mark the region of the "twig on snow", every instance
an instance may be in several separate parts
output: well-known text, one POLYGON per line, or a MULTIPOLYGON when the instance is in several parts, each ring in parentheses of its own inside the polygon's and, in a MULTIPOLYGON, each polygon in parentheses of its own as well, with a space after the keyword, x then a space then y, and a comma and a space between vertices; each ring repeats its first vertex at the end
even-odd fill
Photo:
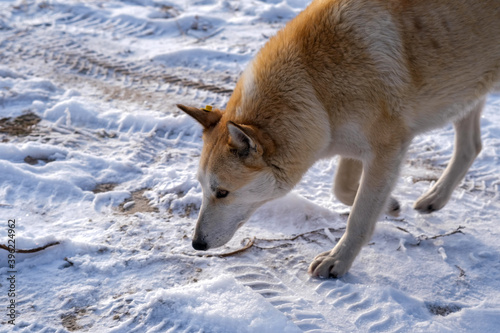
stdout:
MULTIPOLYGON (((275 241, 292 241, 297 239, 297 238, 311 234, 317 234, 325 231, 325 228, 320 228, 322 229, 318 229, 298 234, 289 238, 265 239, 267 238, 257 238, 258 241, 274 242, 275 241)), ((338 231, 346 229, 344 228, 346 227, 342 227, 337 229, 333 228, 328 228, 329 230, 338 231)))
POLYGON ((461 230, 465 228, 466 227, 460 226, 457 229, 448 233, 437 235, 431 237, 424 235, 419 236, 417 239, 417 246, 419 245, 421 241, 432 239, 436 239, 442 237, 448 236, 459 233, 464 234, 461 230))
POLYGON ((256 238, 257 237, 252 237, 254 238, 249 239, 248 243, 243 247, 234 251, 226 253, 215 255, 222 258, 225 257, 231 256, 245 251, 253 246, 255 242, 256 238))
MULTIPOLYGON (((58 245, 61 243, 57 241, 55 242, 49 243, 43 246, 31 249, 16 249, 15 252, 18 253, 33 253, 38 252, 44 250, 49 247, 53 246, 58 245)), ((1 244, 0 243, 0 248, 5 250, 10 251, 10 250, 7 245, 1 244)))
POLYGON ((456 265, 454 266, 458 269, 459 269, 460 272, 459 277, 463 277, 467 275, 466 274, 465 272, 460 266, 456 265))
MULTIPOLYGON (((433 236, 421 235, 417 237, 407 230, 401 227, 397 226, 396 228, 399 230, 409 234, 416 238, 417 242, 416 244, 411 244, 409 245, 415 246, 419 246, 422 241, 440 238, 441 237, 449 236, 457 233, 464 234, 462 231, 465 227, 461 226, 460 225, 457 229, 447 233, 433 236)), ((400 248, 396 249, 399 250, 400 248)))
MULTIPOLYGON (((274 239, 260 238, 254 237, 249 240, 246 245, 239 249, 230 252, 218 254, 194 254, 194 256, 203 257, 218 257, 222 258, 232 256, 243 252, 253 247, 265 250, 277 248, 282 247, 288 244, 281 244, 276 246, 266 247, 257 246, 256 243, 257 241, 267 242, 293 241, 300 237, 302 237, 311 234, 317 234, 321 232, 325 232, 325 228, 321 228, 323 229, 318 229, 302 233, 291 237, 285 238, 278 238, 274 239)), ((332 228, 328 228, 329 230, 338 231, 343 230, 346 228, 344 227, 337 229, 332 228)), ((182 253, 186 255, 193 256, 193 254, 182 253)))
POLYGON ((178 21, 179 20, 175 20, 175 22, 182 36, 186 36, 186 33, 182 28, 178 21))
POLYGON ((211 34, 204 37, 198 38, 196 42, 194 43, 198 43, 203 42, 212 37, 216 35, 222 31, 224 30, 224 28, 220 28, 216 30, 211 34))
POLYGON ((406 233, 411 234, 409 231, 401 227, 397 226, 396 228, 406 233))

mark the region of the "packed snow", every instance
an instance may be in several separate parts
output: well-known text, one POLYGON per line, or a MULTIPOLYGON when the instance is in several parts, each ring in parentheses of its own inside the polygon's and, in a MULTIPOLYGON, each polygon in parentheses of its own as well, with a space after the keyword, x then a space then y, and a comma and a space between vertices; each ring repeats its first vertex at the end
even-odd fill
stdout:
POLYGON ((381 216, 373 238, 357 258, 349 273, 340 279, 312 279, 306 269, 315 255, 333 247, 344 231, 349 209, 335 199, 330 190, 338 159, 318 161, 290 194, 259 209, 226 247, 200 254, 191 248, 191 237, 203 196, 195 175, 202 145, 200 125, 174 108, 177 102, 201 107, 208 103, 223 108, 240 73, 264 43, 310 2, 306 0, 134 0, 126 1, 16 0, 0 2, 0 217, 0 245, 14 238, 16 250, 32 250, 15 253, 15 264, 11 267, 6 249, 0 249, 0 276, 1 332, 356 332, 496 332, 500 330, 500 156, 500 95, 490 95, 482 119, 483 150, 445 208, 430 215, 420 215, 412 209, 413 202, 437 180, 452 155, 454 131, 451 125, 414 139, 394 194, 403 206, 399 218, 381 216), (11 300, 15 301, 15 316, 9 316, 11 300), (15 282, 6 279, 15 274, 15 282), (14 287, 15 297, 8 296, 14 287))

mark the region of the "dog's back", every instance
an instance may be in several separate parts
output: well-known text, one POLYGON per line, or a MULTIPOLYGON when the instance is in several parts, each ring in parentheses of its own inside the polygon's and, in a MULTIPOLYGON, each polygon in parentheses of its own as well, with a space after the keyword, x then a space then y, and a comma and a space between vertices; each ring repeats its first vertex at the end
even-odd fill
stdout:
MULTIPOLYGON (((415 133, 427 130, 460 115, 460 111, 489 91, 500 78, 500 0, 479 1, 473 0, 460 1, 450 0, 437 1, 429 0, 413 1, 379 0, 316 0, 283 30, 279 32, 257 56, 252 66, 257 84, 287 93, 279 74, 286 75, 288 86, 296 76, 294 87, 312 85, 321 104, 338 123, 343 116, 341 112, 366 112, 367 104, 374 105, 386 104, 387 112, 401 112, 406 119, 408 127, 415 133)), ((261 94, 257 100, 269 106, 270 100, 276 100, 277 93, 264 101, 261 94)), ((296 104, 301 96, 290 93, 289 99, 296 104)), ((247 117, 256 113, 248 112, 247 117)))
MULTIPOLYGON (((404 48, 405 60, 410 71, 411 87, 409 99, 415 98, 414 119, 435 118, 437 113, 444 121, 456 116, 449 113, 467 111, 466 105, 473 103, 491 90, 500 77, 500 1, 471 1, 391 1, 391 12, 397 18, 404 48)), ((443 124, 437 121, 436 125, 443 124)), ((427 130, 426 126, 421 130, 427 130)))

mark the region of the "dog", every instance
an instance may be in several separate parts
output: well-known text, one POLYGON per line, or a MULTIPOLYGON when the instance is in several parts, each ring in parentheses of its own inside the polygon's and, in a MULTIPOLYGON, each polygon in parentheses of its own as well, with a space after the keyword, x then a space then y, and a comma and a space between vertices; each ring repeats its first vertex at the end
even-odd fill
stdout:
POLYGON ((344 234, 332 250, 319 254, 312 262, 308 271, 314 277, 340 277, 348 271, 363 245, 369 241, 378 218, 386 207, 393 214, 397 214, 400 204, 390 196, 408 147, 416 135, 453 121, 456 136, 453 157, 442 175, 432 188, 415 202, 414 208, 421 213, 432 213, 444 206, 481 149, 480 116, 487 95, 500 80, 500 3, 495 0, 414 0, 314 0, 309 6, 267 42, 242 73, 224 111, 217 108, 211 111, 182 105, 177 106, 203 126, 203 145, 197 177, 202 187, 203 199, 192 242, 194 250, 205 250, 221 246, 229 241, 240 226, 244 224, 258 207, 289 192, 299 181, 305 172, 319 159, 340 155, 333 188, 334 193, 341 202, 352 207, 344 234))

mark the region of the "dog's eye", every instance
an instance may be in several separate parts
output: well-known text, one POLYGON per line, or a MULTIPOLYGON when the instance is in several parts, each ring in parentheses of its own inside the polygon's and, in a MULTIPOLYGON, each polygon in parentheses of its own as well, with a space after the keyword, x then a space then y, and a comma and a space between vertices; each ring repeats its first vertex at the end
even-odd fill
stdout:
POLYGON ((228 197, 226 196, 230 193, 228 191, 224 190, 217 190, 216 194, 216 198, 223 198, 228 197))

